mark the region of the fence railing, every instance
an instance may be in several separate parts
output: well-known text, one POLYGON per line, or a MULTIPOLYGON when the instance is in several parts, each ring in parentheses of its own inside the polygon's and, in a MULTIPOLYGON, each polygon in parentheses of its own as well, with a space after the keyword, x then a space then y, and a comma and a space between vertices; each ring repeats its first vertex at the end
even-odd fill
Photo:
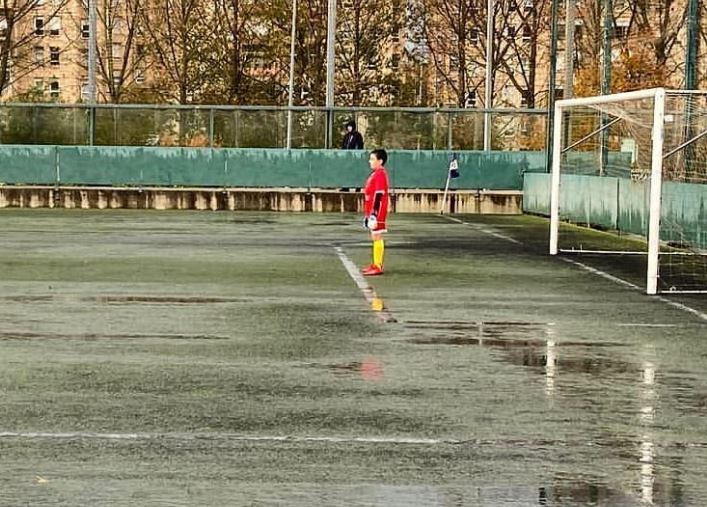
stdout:
MULTIPOLYGON (((211 147, 254 148, 283 148, 288 146, 288 108, 268 106, 78 105, 52 104, 9 104, 0 104, 0 144, 45 145, 211 147)), ((293 122, 291 148, 338 148, 343 137, 345 122, 355 120, 364 137, 366 147, 417 150, 482 150, 486 112, 490 119, 492 136, 491 149, 504 151, 544 150, 546 140, 546 111, 535 109, 491 109, 351 108, 292 107, 293 122)))

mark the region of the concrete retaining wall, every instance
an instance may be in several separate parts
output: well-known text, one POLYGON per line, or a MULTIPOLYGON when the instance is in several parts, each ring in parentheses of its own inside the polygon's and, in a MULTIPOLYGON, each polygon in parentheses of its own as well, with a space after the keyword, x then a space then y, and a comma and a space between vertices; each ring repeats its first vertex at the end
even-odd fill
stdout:
MULTIPOLYGON (((363 199, 361 193, 331 190, 226 188, 168 188, 158 187, 136 188, 94 187, 6 186, 0 188, 0 208, 68 208, 93 209, 210 210, 277 211, 312 212, 363 212, 363 199)), ((446 207, 446 212, 477 214, 520 214, 522 209, 522 191, 451 191, 446 207)), ((440 190, 405 190, 396 192, 392 199, 393 211, 401 213, 438 213, 443 194, 440 190)))

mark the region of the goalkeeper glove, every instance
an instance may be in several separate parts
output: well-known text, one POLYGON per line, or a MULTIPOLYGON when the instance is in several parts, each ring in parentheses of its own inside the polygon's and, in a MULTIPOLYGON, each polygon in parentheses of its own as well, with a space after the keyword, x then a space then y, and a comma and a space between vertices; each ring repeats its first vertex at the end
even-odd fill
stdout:
POLYGON ((370 230, 374 230, 376 228, 377 224, 377 218, 375 214, 373 214, 366 218, 365 222, 366 228, 370 230))

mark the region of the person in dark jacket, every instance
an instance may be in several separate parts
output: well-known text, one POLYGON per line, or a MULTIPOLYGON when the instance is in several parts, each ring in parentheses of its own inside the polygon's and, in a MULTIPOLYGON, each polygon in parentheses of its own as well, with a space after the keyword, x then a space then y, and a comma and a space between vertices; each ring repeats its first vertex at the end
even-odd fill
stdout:
POLYGON ((346 133, 343 140, 342 145, 342 149, 347 150, 360 150, 364 149, 364 141, 361 133, 356 130, 356 125, 354 121, 349 121, 346 125, 346 133))

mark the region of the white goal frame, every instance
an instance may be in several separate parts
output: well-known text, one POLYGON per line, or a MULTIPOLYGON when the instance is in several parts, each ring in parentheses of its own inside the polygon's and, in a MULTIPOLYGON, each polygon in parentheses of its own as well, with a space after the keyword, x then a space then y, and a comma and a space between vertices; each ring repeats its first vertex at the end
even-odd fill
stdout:
MULTIPOLYGON (((667 92, 664 87, 610 95, 562 100, 557 102, 555 108, 553 134, 550 221, 550 242, 549 247, 550 255, 558 255, 559 249, 561 164, 563 151, 562 141, 564 113, 571 107, 600 105, 626 101, 653 99, 653 113, 649 211, 648 244, 648 264, 646 282, 646 293, 650 295, 658 294, 659 259, 660 251, 660 229, 665 130, 665 105, 667 92)), ((670 90, 671 95, 705 94, 705 92, 677 91, 670 90)))

